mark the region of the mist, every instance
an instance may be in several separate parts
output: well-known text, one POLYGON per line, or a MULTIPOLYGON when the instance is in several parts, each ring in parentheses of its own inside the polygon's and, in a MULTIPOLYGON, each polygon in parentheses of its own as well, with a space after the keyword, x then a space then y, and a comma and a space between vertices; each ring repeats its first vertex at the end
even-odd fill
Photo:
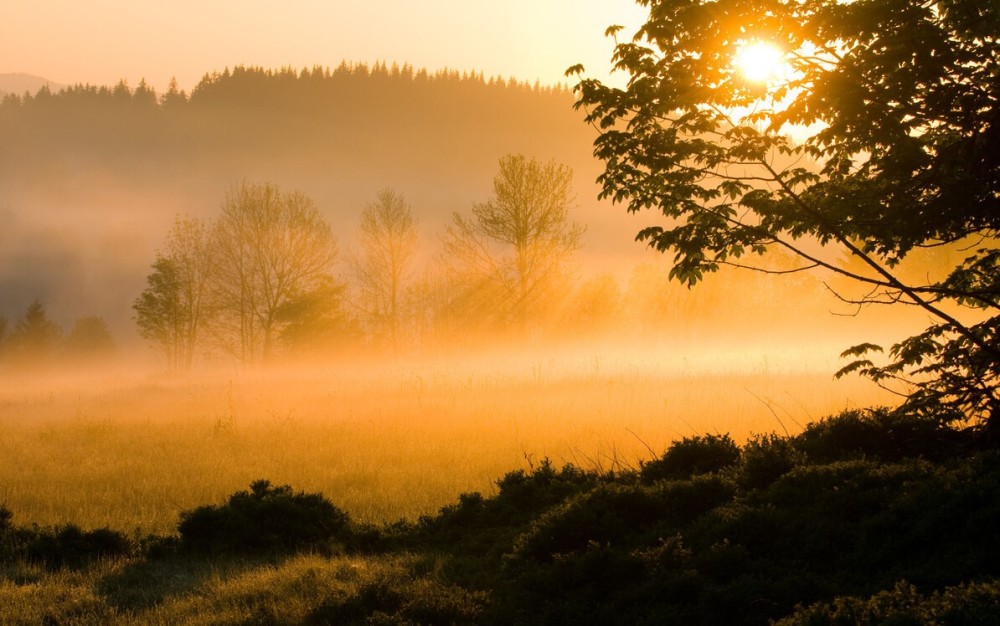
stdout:
MULTIPOLYGON (((344 65, 335 70, 275 71, 244 67, 208 75, 190 92, 156 93, 146 85, 78 86, 5 99, 0 106, 0 287, 2 416, 21 442, 56 459, 84 453, 96 463, 93 473, 24 459, 4 470, 28 486, 30 471, 50 481, 84 481, 81 498, 55 505, 26 488, 14 487, 6 497, 32 520, 56 523, 64 505, 85 509, 82 524, 167 528, 177 508, 235 489, 258 474, 337 494, 361 518, 374 521, 429 513, 468 487, 487 489, 502 471, 546 458, 597 468, 633 468, 675 439, 707 432, 730 433, 740 442, 760 432, 796 432, 815 418, 848 408, 891 402, 891 396, 857 379, 833 381, 842 348, 862 340, 887 340, 921 324, 920 318, 851 310, 829 294, 837 279, 814 273, 790 277, 724 269, 694 289, 669 279, 670 260, 633 240, 656 216, 634 216, 598 196, 600 164, 591 154, 593 135, 568 90, 469 74, 344 65), (270 310, 233 308, 262 277, 226 272, 225 250, 276 251, 305 222, 317 238, 311 251, 289 251, 276 257, 324 259, 270 310), (546 237, 518 243, 513 231, 499 232, 507 183, 528 176, 551 176, 566 184, 546 237), (205 289, 204 314, 164 318, 165 278, 205 289), (280 222, 260 222, 270 239, 247 240, 237 228, 246 207, 265 197, 290 211, 280 222), (380 201, 406 213, 406 253, 390 273, 382 255, 392 247, 380 201), (106 481, 126 481, 139 475, 140 514, 128 515, 106 481), (64 434, 45 443, 47 427, 64 434), (358 492, 344 477, 370 487, 358 492)), ((766 263, 786 268, 791 260, 771 255, 766 263)))

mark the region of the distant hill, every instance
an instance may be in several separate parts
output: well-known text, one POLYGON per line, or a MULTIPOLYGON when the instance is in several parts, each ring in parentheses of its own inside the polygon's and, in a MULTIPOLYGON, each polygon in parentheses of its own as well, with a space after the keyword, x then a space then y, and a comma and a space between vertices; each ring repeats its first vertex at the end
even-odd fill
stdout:
POLYGON ((44 78, 24 73, 0 73, 0 95, 9 94, 21 95, 27 93, 34 95, 43 86, 48 85, 50 90, 54 91, 58 91, 64 88, 62 84, 55 83, 44 78))

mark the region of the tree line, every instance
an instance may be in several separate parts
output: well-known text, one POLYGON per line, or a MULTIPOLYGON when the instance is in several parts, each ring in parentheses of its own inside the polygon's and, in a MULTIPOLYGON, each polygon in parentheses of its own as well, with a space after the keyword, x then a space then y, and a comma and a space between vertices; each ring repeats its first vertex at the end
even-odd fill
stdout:
POLYGON ((300 191, 289 191, 270 183, 242 182, 229 189, 218 215, 212 221, 179 215, 156 254, 144 289, 132 305, 140 334, 162 354, 170 368, 188 369, 201 358, 228 358, 250 366, 306 353, 330 355, 357 347, 384 352, 502 343, 579 340, 624 333, 637 337, 661 334, 720 333, 710 327, 723 321, 741 331, 786 323, 790 316, 811 306, 819 312, 820 284, 803 279, 783 298, 758 281, 724 280, 695 299, 667 285, 667 264, 647 264, 636 267, 625 287, 609 272, 580 279, 575 264, 584 228, 573 220, 572 170, 567 165, 510 154, 500 159, 489 198, 457 213, 438 235, 435 255, 421 249, 420 224, 404 195, 390 188, 382 189, 361 211, 353 246, 343 254, 331 227, 312 200, 300 191), (745 294, 739 312, 728 305, 736 294, 745 294))
POLYGON ((116 345, 104 319, 97 316, 85 316, 77 318, 68 332, 49 316, 43 303, 36 299, 27 308, 22 317, 13 322, 0 315, 0 362, 9 362, 21 366, 34 366, 51 364, 58 360, 74 363, 104 359, 115 355, 116 345))
POLYGON ((469 217, 456 213, 442 238, 441 280, 434 284, 415 281, 413 264, 417 249, 417 221, 404 197, 391 189, 383 190, 362 210, 356 249, 349 257, 345 276, 334 273, 339 250, 330 226, 311 199, 300 191, 286 191, 271 183, 241 182, 228 192, 218 217, 210 222, 191 217, 178 217, 153 263, 146 287, 133 306, 140 334, 162 352, 171 367, 190 368, 200 350, 223 352, 248 365, 272 360, 277 350, 299 350, 330 345, 363 335, 376 342, 397 348, 422 320, 414 302, 420 292, 441 304, 424 311, 424 322, 433 324, 449 315, 468 324, 474 319, 526 329, 532 313, 556 285, 569 256, 578 248, 582 228, 570 221, 572 171, 563 165, 511 155, 501 159, 491 199, 473 206, 469 217))
POLYGON ((334 70, 323 67, 273 70, 242 66, 207 74, 187 93, 173 81, 162 95, 144 81, 133 87, 123 80, 113 86, 74 85, 55 92, 44 86, 36 94, 9 94, 0 99, 0 163, 21 173, 43 168, 54 153, 85 153, 122 171, 135 172, 134 154, 157 155, 157 159, 185 158, 206 154, 243 155, 249 146, 287 158, 324 149, 328 161, 331 146, 350 152, 362 150, 386 154, 426 150, 428 144, 456 145, 463 143, 474 127, 486 142, 509 134, 526 135, 547 127, 580 137, 584 134, 569 111, 574 98, 566 87, 534 85, 473 72, 415 70, 410 65, 342 64, 334 70), (398 139, 402 129, 410 132, 402 145, 398 139))

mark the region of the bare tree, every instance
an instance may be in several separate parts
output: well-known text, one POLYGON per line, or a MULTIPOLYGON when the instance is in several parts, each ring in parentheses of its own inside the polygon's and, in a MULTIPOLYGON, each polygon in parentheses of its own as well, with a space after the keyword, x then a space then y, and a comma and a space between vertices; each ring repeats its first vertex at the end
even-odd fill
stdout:
POLYGON ((352 260, 359 303, 370 330, 376 335, 387 336, 393 344, 397 344, 401 317, 402 291, 408 270, 416 251, 417 235, 415 227, 416 221, 408 204, 401 195, 390 189, 384 189, 377 194, 375 202, 367 205, 362 211, 358 237, 361 251, 352 260))
POLYGON ((301 191, 283 192, 273 183, 253 184, 244 182, 231 190, 227 195, 220 218, 216 224, 213 240, 216 256, 214 281, 221 328, 236 339, 232 348, 245 364, 270 357, 276 336, 289 321, 284 312, 289 303, 321 287, 328 282, 337 253, 336 244, 329 225, 323 218, 312 200, 301 191))
POLYGON ((493 180, 493 196, 487 201, 473 205, 471 219, 456 213, 443 238, 446 265, 453 274, 462 277, 461 282, 480 292, 503 297, 503 309, 523 327, 533 304, 540 301, 543 293, 552 283, 567 259, 578 247, 584 228, 568 219, 568 212, 574 200, 571 188, 572 170, 567 166, 553 162, 541 163, 521 155, 508 155, 499 160, 499 172, 493 180))

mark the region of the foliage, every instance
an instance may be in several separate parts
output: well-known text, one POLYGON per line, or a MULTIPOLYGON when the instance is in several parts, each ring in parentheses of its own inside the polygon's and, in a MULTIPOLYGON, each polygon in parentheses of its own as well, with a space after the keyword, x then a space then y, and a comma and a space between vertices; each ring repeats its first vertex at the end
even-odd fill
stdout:
POLYGON ((280 335, 281 342, 290 352, 300 355, 304 353, 324 353, 329 354, 358 335, 360 330, 355 320, 346 313, 344 308, 346 286, 330 275, 320 278, 310 290, 290 296, 279 312, 278 318, 282 324, 280 335))
POLYGON ((50 360, 54 357, 62 338, 62 328, 48 316, 44 306, 37 298, 28 306, 23 317, 15 324, 8 341, 10 353, 13 358, 24 363, 36 363, 50 360))
POLYGON ((164 354, 170 369, 191 369, 198 346, 204 334, 206 322, 211 311, 210 294, 214 249, 209 238, 209 225, 197 218, 177 216, 166 238, 165 249, 157 252, 152 273, 147 276, 147 287, 133 304, 140 335, 154 344, 164 354))
POLYGON ((104 319, 96 316, 85 316, 77 319, 64 340, 64 348, 70 357, 87 360, 97 359, 111 355, 115 350, 115 342, 104 319))
POLYGON ((737 464, 740 458, 740 449, 727 433, 721 436, 715 435, 696 436, 691 438, 684 437, 681 441, 674 442, 660 458, 643 463, 640 474, 645 482, 666 479, 680 479, 689 478, 697 474, 719 471, 737 464))
MULTIPOLYGON (((179 550, 152 550, 110 573, 90 555, 79 561, 99 571, 79 623, 187 623, 198 620, 216 623, 432 623, 769 624, 995 623, 1000 542, 994 529, 1000 517, 1000 454, 975 449, 971 431, 952 431, 962 445, 944 446, 934 460, 919 459, 921 447, 883 447, 895 437, 909 437, 896 419, 848 412, 807 428, 808 436, 758 436, 737 449, 739 463, 684 478, 644 481, 635 473, 610 474, 543 462, 500 478, 495 495, 468 494, 418 523, 394 523, 367 532, 367 554, 342 557, 290 556, 294 551, 323 551, 333 541, 349 540, 355 531, 346 516, 316 494, 303 494, 259 480, 221 506, 204 507, 182 514, 179 550), (828 435, 841 423, 864 428, 884 458, 819 461, 818 448, 830 459, 858 457, 856 437, 828 435), (136 583, 160 588, 136 596, 136 583)), ((48 564, 81 552, 72 532, 52 531, 43 545, 48 564)), ((37 573, 7 561, 0 577, 47 581, 56 574, 37 573)), ((704 451, 710 460, 685 466, 717 466, 720 437, 680 448, 704 451)), ((0 508, 0 538, 35 537, 40 533, 13 526, 0 508)), ((75 594, 63 593, 49 609, 62 616, 88 587, 77 585, 75 594)), ((13 593, 20 585, 0 585, 0 605, 13 593)), ((36 615, 40 600, 23 604, 24 615, 36 615)))
POLYGON ((519 155, 509 155, 499 159, 499 173, 494 177, 492 197, 485 202, 473 204, 471 219, 456 213, 443 238, 445 264, 459 282, 473 285, 498 300, 486 306, 504 312, 507 322, 523 328, 545 292, 556 287, 564 263, 578 247, 584 228, 568 220, 569 210, 573 202, 571 188, 572 170, 567 166, 553 162, 544 163, 519 155))
POLYGON ((289 485, 272 487, 269 481, 260 480, 251 484, 250 491, 241 491, 231 495, 226 504, 218 506, 204 506, 182 513, 178 528, 182 548, 196 552, 213 553, 279 553, 306 550, 327 550, 350 539, 351 526, 348 515, 318 494, 294 493, 289 485))
POLYGON ((270 357, 275 340, 286 322, 281 314, 289 303, 328 283, 337 248, 330 226, 311 199, 300 191, 284 192, 273 183, 256 184, 243 182, 230 190, 223 205, 222 213, 215 223, 211 241, 214 263, 212 287, 214 303, 219 313, 219 323, 235 341, 232 349, 242 362, 251 364, 270 357))
POLYGON ((993 580, 989 582, 973 583, 947 588, 927 596, 919 593, 913 585, 901 580, 890 590, 882 591, 866 599, 854 597, 841 597, 830 603, 824 603, 798 609, 791 615, 775 622, 775 626, 832 626, 846 624, 863 624, 867 626, 900 626, 926 624, 940 624, 970 626, 991 626, 997 624, 1000 613, 1000 581, 993 580))
POLYGON ((905 411, 878 408, 865 410, 852 409, 807 425, 803 432, 794 438, 794 446, 814 462, 821 463, 860 458, 869 458, 887 461, 897 461, 907 458, 945 458, 953 454, 956 446, 962 445, 963 437, 953 429, 944 427, 936 420, 905 411))
POLYGON ((132 307, 136 314, 135 319, 140 336, 154 344, 165 355, 168 365, 173 366, 183 361, 182 350, 182 341, 183 333, 181 329, 183 322, 180 301, 180 283, 176 264, 169 259, 158 255, 152 266, 153 271, 146 278, 147 286, 134 302, 132 307))
POLYGON ((738 474, 743 487, 751 489, 764 488, 805 461, 806 456, 801 452, 795 441, 770 433, 750 438, 742 448, 738 474))
POLYGON ((132 556, 136 551, 136 546, 124 533, 104 528, 85 531, 72 524, 49 528, 34 527, 28 528, 17 527, 12 523, 13 515, 6 507, 0 506, 0 564, 9 564, 18 560, 42 565, 49 569, 72 568, 81 568, 96 560, 132 556))
POLYGON ((777 0, 761 4, 743 1, 639 0, 651 13, 633 40, 616 43, 614 65, 629 78, 623 89, 584 78, 576 86, 587 120, 599 130, 594 153, 605 162, 601 195, 626 204, 630 212, 654 208, 667 218, 664 225, 644 228, 637 237, 673 257, 671 277, 692 286, 724 265, 771 270, 746 259, 778 248, 796 254, 803 269, 822 268, 868 288, 866 297, 846 299, 859 306, 878 303, 919 307, 936 321, 925 331, 889 348, 888 362, 880 365, 864 356, 882 348, 864 343, 844 353, 858 359, 840 372, 859 371, 882 384, 901 383, 909 396, 908 406, 947 419, 1000 419, 998 324, 999 292, 996 239, 1000 225, 1000 160, 994 146, 1000 133, 997 41, 1000 36, 1000 13, 993 5, 967 0, 948 2, 857 2, 777 0), (972 252, 939 279, 904 275, 899 265, 913 250, 948 244, 966 245, 972 252), (762 84, 742 76, 733 60, 739 50, 764 39, 781 48, 789 68, 762 84), (862 262, 859 271, 843 261, 854 258, 862 262), (789 136, 792 129, 805 136, 796 142, 789 136))

